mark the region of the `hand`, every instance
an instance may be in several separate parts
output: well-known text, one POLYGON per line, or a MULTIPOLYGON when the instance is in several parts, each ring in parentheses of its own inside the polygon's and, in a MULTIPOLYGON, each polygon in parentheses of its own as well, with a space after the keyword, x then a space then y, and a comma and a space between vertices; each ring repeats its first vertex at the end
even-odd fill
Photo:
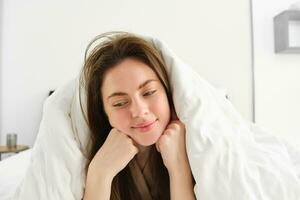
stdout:
POLYGON ((162 135, 159 139, 156 144, 157 149, 161 154, 163 161, 164 164, 170 173, 176 173, 182 170, 190 170, 189 168, 189 164, 186 151, 185 138, 185 127, 183 123, 178 120, 173 120, 175 121, 171 121, 162 135))
POLYGON ((132 139, 125 134, 114 128, 110 132, 106 140, 102 146, 98 151, 92 160, 89 166, 89 172, 90 170, 97 175, 108 177, 112 179, 116 175, 129 163, 138 152, 138 149, 134 143, 132 139))

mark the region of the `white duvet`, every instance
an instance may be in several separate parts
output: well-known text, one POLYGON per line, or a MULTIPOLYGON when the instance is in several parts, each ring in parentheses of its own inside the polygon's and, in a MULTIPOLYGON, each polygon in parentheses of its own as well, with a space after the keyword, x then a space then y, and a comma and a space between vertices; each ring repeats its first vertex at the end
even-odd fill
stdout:
MULTIPOLYGON (((156 39, 148 38, 159 50, 167 64, 167 72, 170 79, 175 107, 178 117, 186 126, 186 146, 193 175, 196 181, 194 190, 198 200, 300 200, 300 194, 300 153, 283 142, 263 131, 253 124, 244 120, 237 112, 229 101, 214 88, 169 50, 167 46, 156 39)), ((79 86, 78 79, 74 79, 56 91, 45 103, 43 117, 36 142, 33 149, 29 168, 24 179, 15 194, 14 199, 46 200, 53 200, 64 199, 68 200, 81 199, 83 195, 85 183, 84 165, 89 137, 86 123, 80 109, 78 90, 79 86)))
POLYGON ((0 161, 0 200, 6 200, 10 199, 13 194, 25 175, 25 173, 27 169, 29 164, 29 160, 31 153, 31 149, 28 149, 17 154, 0 161))

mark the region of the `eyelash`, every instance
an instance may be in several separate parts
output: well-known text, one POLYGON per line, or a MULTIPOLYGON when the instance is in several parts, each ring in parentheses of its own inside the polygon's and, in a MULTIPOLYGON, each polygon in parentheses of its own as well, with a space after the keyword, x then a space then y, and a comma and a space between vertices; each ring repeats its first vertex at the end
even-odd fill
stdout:
POLYGON ((112 106, 115 107, 121 107, 127 103, 128 102, 121 102, 123 103, 118 103, 112 106))
POLYGON ((156 91, 157 90, 154 90, 146 92, 143 96, 150 96, 151 95, 155 93, 156 91), (146 94, 147 94, 148 95, 146 95, 146 94))
MULTIPOLYGON (((153 91, 149 91, 143 94, 144 97, 145 95, 145 97, 153 95, 157 90, 151 90, 153 91)), ((126 105, 127 101, 125 102, 118 103, 113 105, 113 107, 121 107, 125 105, 126 105)))

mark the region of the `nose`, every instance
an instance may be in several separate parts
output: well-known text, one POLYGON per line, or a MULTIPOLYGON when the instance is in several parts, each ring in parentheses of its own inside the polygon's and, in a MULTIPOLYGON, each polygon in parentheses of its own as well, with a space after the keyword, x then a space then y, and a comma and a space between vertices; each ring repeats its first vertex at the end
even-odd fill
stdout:
POLYGON ((148 103, 143 99, 137 98, 133 99, 132 100, 130 109, 132 117, 133 118, 143 117, 149 113, 148 103))

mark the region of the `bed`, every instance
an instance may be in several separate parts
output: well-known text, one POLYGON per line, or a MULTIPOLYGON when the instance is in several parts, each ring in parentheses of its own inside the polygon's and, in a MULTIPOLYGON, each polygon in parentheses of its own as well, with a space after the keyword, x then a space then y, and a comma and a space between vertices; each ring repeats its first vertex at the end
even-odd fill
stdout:
POLYGON ((7 200, 11 198, 16 189, 18 185, 22 180, 29 165, 31 152, 31 148, 15 155, 0 161, 0 199, 3 200, 7 200))

